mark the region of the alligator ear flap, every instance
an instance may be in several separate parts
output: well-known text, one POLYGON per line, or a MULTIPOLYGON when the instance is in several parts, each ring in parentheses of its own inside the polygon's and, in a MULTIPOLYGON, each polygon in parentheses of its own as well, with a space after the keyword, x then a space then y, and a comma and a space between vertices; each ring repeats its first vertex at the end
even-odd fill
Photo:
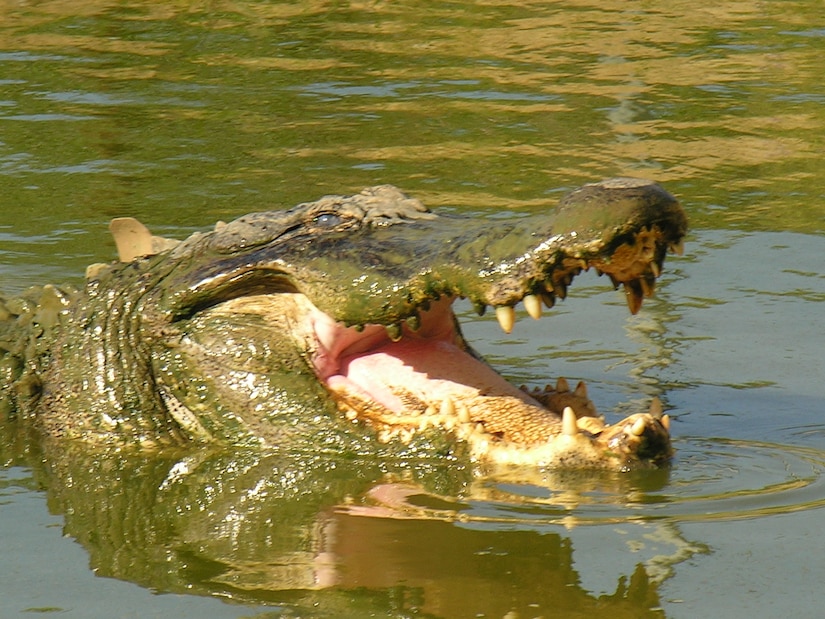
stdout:
POLYGON ((152 254, 152 236, 148 228, 136 219, 130 217, 114 218, 109 225, 110 231, 114 238, 117 248, 120 262, 130 262, 136 258, 152 254))
POLYGON ((123 262, 130 262, 138 257, 154 255, 170 249, 177 245, 180 241, 151 235, 147 227, 136 219, 129 217, 113 219, 110 223, 109 228, 114 238, 118 250, 119 260, 123 262))

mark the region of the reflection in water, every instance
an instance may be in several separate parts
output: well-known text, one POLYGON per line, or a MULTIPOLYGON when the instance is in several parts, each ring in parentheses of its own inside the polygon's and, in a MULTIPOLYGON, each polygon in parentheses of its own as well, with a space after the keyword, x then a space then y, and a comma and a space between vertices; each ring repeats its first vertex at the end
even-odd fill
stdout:
POLYGON ((678 523, 748 518, 824 506, 825 454, 816 450, 724 441, 681 442, 681 466, 674 470, 630 475, 507 469, 480 474, 452 463, 383 461, 300 454, 264 454, 258 451, 223 451, 143 456, 95 452, 61 443, 47 444, 37 473, 48 494, 50 508, 66 516, 65 530, 88 550, 95 573, 135 582, 153 590, 217 595, 248 603, 275 603, 332 614, 356 608, 371 612, 419 612, 445 617, 504 616, 508 613, 543 613, 607 612, 616 617, 661 616, 658 587, 673 575, 674 566, 709 549, 682 538, 678 523), (605 580, 604 566, 624 548, 633 548, 635 567, 613 573, 614 592, 597 594, 582 587, 591 568, 605 580), (576 552, 576 535, 594 525, 603 530, 600 546, 588 556, 576 552))
MULTIPOLYGON (((439 463, 396 465, 366 460, 253 452, 225 452, 159 456, 128 456, 54 444, 47 446, 40 475, 53 510, 65 514, 67 531, 89 551, 93 568, 99 574, 136 582, 153 590, 189 592, 225 596, 239 601, 284 604, 323 614, 370 612, 417 612, 446 617, 504 616, 510 614, 605 612, 617 617, 662 616, 656 587, 667 570, 658 548, 667 547, 678 562, 701 550, 683 542, 673 528, 663 527, 648 571, 639 552, 635 569, 613 574, 614 593, 597 595, 580 588, 581 577, 573 565, 574 548, 564 528, 540 523, 540 512, 559 511, 559 504, 548 511, 538 502, 520 502, 515 494, 489 488, 485 497, 469 472, 439 463), (499 516, 477 518, 477 511, 499 516)), ((629 480, 614 476, 590 480, 581 473, 573 484, 551 491, 569 502, 575 494, 620 496, 639 492, 629 480)), ((640 549, 647 543, 642 536, 634 541, 640 549)), ((614 504, 617 519, 623 509, 614 504)), ((650 536, 644 527, 638 535, 650 536)))
MULTIPOLYGON (((773 446, 706 442, 692 446, 691 474, 662 485, 611 484, 605 479, 587 482, 587 475, 557 479, 553 488, 487 479, 478 490, 462 471, 446 471, 421 463, 392 470, 366 461, 314 460, 283 455, 215 454, 135 458, 76 449, 30 455, 51 463, 36 467, 38 486, 46 489, 51 510, 65 515, 65 533, 79 540, 90 554, 94 573, 139 583, 153 591, 209 594, 249 604, 267 604, 314 616, 358 616, 388 612, 450 617, 503 615, 519 608, 530 617, 546 608, 561 616, 601 615, 661 617, 661 590, 682 563, 710 549, 684 539, 678 524, 692 507, 695 519, 712 522, 720 518, 757 516, 823 506, 821 482, 812 482, 807 504, 792 505, 787 499, 805 500, 803 488, 793 489, 793 476, 804 471, 793 465, 785 483, 737 488, 731 471, 740 469, 750 484, 782 460, 782 449, 773 446), (561 526, 548 524, 546 516, 563 511, 601 517, 592 507, 600 505, 612 518, 610 526, 561 526), (711 477, 728 486, 720 503, 688 495, 680 485, 700 492, 711 477), (716 511, 735 505, 739 515, 716 511), (461 479, 469 485, 463 489, 452 485, 461 479), (372 482, 403 478, 388 484, 372 482)), ((801 449, 797 455, 814 466, 813 476, 821 477, 823 454, 801 449)))

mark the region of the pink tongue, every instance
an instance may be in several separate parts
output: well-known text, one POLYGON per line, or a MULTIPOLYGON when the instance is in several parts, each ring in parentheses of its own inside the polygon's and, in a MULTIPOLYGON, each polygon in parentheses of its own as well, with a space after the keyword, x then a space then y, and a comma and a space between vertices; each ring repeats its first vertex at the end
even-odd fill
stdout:
POLYGON ((448 397, 454 400, 470 399, 480 394, 497 396, 510 395, 526 401, 531 401, 525 394, 511 385, 488 366, 474 358, 449 342, 417 340, 413 338, 405 338, 399 342, 387 344, 368 353, 354 355, 341 359, 340 373, 327 378, 329 387, 335 391, 352 392, 376 401, 393 412, 400 413, 406 409, 402 396, 411 396, 424 403, 437 405, 448 397))

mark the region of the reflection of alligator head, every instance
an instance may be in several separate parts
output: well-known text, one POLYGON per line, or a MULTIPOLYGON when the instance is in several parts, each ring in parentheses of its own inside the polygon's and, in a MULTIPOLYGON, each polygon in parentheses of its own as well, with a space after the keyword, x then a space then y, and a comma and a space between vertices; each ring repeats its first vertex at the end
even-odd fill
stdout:
MULTIPOLYGON (((357 506, 367 504, 370 491, 393 477, 427 485, 460 505, 474 472, 443 461, 420 462, 416 465, 389 464, 378 459, 343 456, 272 453, 257 449, 205 450, 180 457, 167 450, 162 454, 137 454, 107 449, 105 459, 98 451, 64 441, 50 441, 44 454, 34 456, 37 479, 46 489, 51 510, 65 514, 65 533, 77 539, 90 554, 90 565, 98 575, 130 581, 155 591, 218 596, 249 604, 271 604, 294 611, 297 617, 401 616, 449 617, 560 616, 661 617, 657 580, 641 565, 645 552, 635 553, 625 565, 608 568, 594 556, 592 560, 601 582, 615 591, 593 593, 582 586, 583 568, 574 561, 574 547, 563 527, 534 525, 536 506, 513 504, 512 519, 499 525, 426 518, 367 517, 353 514, 357 506)), ((593 490, 634 494, 633 475, 612 474, 610 487, 593 490)), ((620 544, 643 541, 624 537, 620 544)), ((606 472, 587 473, 609 479, 606 472)))
MULTIPOLYGON (((639 180, 615 179, 583 187, 566 197, 555 211, 503 220, 438 216, 390 186, 374 187, 352 197, 332 196, 285 211, 255 213, 168 247, 156 255, 128 256, 128 263, 93 269, 82 293, 46 287, 0 306, 0 348, 6 406, 34 419, 45 433, 107 443, 167 444, 216 442, 356 451, 390 449, 446 453, 464 445, 473 458, 494 462, 619 469, 667 462, 671 453, 667 419, 657 405, 608 427, 596 414, 583 386, 570 392, 565 383, 529 394, 509 384, 480 359, 463 338, 451 307, 456 297, 468 298, 480 312, 492 304, 504 331, 511 331, 519 301, 534 318, 564 295, 573 277, 591 266, 623 286, 632 312, 652 290, 668 248, 679 250, 686 227, 685 215, 674 198, 655 184, 639 180), (334 402, 343 415, 319 406, 319 402, 334 402)), ((152 252, 139 238, 137 255, 152 252)))

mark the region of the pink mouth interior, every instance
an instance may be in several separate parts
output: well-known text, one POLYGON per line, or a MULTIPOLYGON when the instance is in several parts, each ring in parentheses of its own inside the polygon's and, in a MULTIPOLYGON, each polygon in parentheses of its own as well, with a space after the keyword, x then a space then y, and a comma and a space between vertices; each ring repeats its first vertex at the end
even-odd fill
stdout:
POLYGON ((401 413, 413 406, 430 403, 436 405, 446 399, 460 400, 480 396, 513 396, 538 407, 538 403, 505 380, 489 366, 463 350, 460 337, 456 331, 451 307, 453 299, 443 299, 421 314, 421 327, 413 332, 404 324, 401 339, 396 342, 391 341, 382 325, 367 325, 361 333, 351 328, 347 329, 319 311, 312 317, 319 346, 314 362, 317 373, 331 391, 376 402, 394 413, 401 413))

